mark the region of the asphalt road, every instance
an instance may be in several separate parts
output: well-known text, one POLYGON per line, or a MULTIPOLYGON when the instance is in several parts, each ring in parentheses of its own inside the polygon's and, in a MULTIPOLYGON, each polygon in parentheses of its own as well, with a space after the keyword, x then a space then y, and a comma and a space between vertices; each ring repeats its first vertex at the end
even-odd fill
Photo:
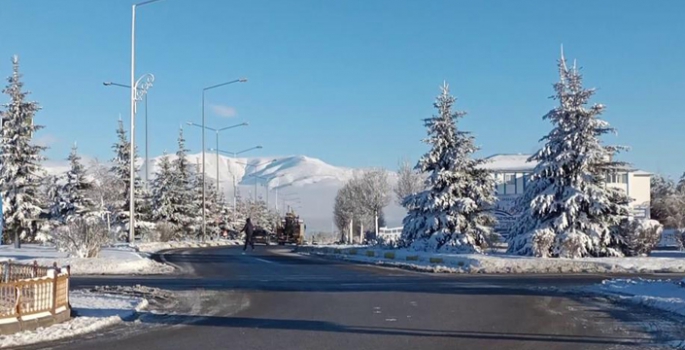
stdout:
POLYGON ((258 247, 257 251, 242 256, 237 248, 178 251, 165 255, 166 260, 182 268, 185 275, 141 278, 75 278, 72 285, 77 288, 114 283, 125 285, 143 284, 172 290, 191 299, 189 307, 178 313, 145 315, 128 327, 139 331, 122 334, 111 331, 76 340, 46 345, 53 349, 91 350, 218 349, 356 349, 432 349, 649 349, 670 339, 678 339, 681 323, 665 314, 635 307, 621 306, 579 294, 564 294, 543 287, 567 287, 597 282, 605 276, 466 276, 422 273, 299 256, 282 247, 258 247))

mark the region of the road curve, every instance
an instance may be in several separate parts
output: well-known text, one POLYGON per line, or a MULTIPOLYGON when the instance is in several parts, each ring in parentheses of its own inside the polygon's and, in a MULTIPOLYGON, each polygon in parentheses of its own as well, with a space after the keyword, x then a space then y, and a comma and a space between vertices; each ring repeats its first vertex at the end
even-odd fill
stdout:
POLYGON ((597 282, 602 276, 462 276, 422 273, 299 256, 282 247, 257 247, 257 251, 242 255, 238 248, 220 248, 171 252, 165 255, 166 260, 180 267, 186 274, 178 276, 103 278, 74 278, 75 288, 106 284, 143 284, 191 294, 213 292, 201 310, 171 317, 144 317, 138 322, 164 324, 148 331, 115 337, 106 333, 101 336, 48 345, 53 349, 91 350, 153 349, 346 349, 432 349, 648 349, 665 340, 664 329, 678 326, 676 321, 663 320, 665 316, 648 310, 622 307, 588 297, 563 294, 549 290, 530 289, 530 287, 561 287, 597 282), (643 327, 650 322, 654 326, 651 334, 643 327))

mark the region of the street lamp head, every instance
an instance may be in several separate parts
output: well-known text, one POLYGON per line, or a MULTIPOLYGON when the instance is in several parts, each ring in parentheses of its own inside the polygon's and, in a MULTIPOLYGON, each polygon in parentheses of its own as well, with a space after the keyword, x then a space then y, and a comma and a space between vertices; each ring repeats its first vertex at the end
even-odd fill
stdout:
POLYGON ((239 81, 240 82, 242 83, 247 82, 248 79, 246 78, 240 78, 239 81))
POLYGON ((262 149, 264 147, 260 145, 259 145, 254 148, 258 149, 262 149))
POLYGON ((240 125, 244 126, 248 126, 250 124, 247 122, 245 122, 240 125))
POLYGON ((103 83, 104 86, 108 86, 112 85, 112 82, 108 81, 104 82, 103 83))

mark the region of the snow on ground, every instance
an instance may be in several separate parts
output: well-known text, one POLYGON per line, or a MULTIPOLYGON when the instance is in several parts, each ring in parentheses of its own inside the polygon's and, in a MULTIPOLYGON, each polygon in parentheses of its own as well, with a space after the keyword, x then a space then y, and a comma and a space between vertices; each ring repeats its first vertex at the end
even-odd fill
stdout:
POLYGON ((45 246, 29 244, 23 244, 21 249, 16 249, 12 246, 0 246, 0 257, 5 258, 9 258, 19 263, 31 263, 35 260, 41 265, 51 265, 55 262, 60 266, 71 266, 71 273, 75 275, 108 274, 155 274, 170 273, 174 271, 173 267, 156 262, 133 251, 129 251, 113 248, 106 248, 101 251, 98 257, 94 258, 75 258, 64 252, 59 252, 54 246, 45 246))
POLYGON ((210 247, 227 246, 240 245, 244 242, 240 240, 229 240, 219 239, 221 240, 195 241, 191 240, 187 241, 161 242, 137 243, 135 247, 141 252, 154 253, 159 251, 171 249, 194 248, 210 247))
POLYGON ((80 290, 70 292, 70 301, 72 308, 78 316, 65 323, 56 324, 52 326, 31 331, 22 332, 10 335, 0 336, 0 348, 31 344, 40 342, 53 341, 95 331, 121 322, 135 315, 139 311, 147 307, 148 303, 146 299, 138 297, 89 292, 80 290))
POLYGON ((681 285, 681 281, 667 280, 631 279, 613 279, 601 282, 603 283, 584 288, 585 290, 593 293, 611 296, 622 300, 663 310, 676 313, 685 316, 685 288, 681 285))
POLYGON ((154 261, 148 257, 149 253, 153 253, 161 250, 181 248, 193 248, 232 245, 241 243, 234 240, 216 240, 203 242, 195 241, 142 243, 135 245, 122 244, 104 248, 96 258, 75 258, 66 253, 57 251, 53 246, 46 246, 30 244, 23 244, 21 249, 16 249, 12 246, 0 246, 0 261, 9 259, 21 263, 31 263, 35 260, 41 265, 51 265, 55 262, 60 266, 71 266, 71 273, 75 275, 95 275, 106 274, 110 275, 149 274, 160 274, 171 273, 176 270, 171 266, 154 261))
POLYGON ((666 252, 657 252, 649 257, 607 258, 584 258, 578 259, 525 257, 498 253, 486 254, 440 254, 397 249, 393 250, 359 246, 311 246, 301 247, 297 250, 302 254, 324 255, 354 261, 401 267, 432 272, 467 273, 510 274, 537 273, 646 273, 663 272, 681 273, 685 272, 685 253, 672 251, 666 252))

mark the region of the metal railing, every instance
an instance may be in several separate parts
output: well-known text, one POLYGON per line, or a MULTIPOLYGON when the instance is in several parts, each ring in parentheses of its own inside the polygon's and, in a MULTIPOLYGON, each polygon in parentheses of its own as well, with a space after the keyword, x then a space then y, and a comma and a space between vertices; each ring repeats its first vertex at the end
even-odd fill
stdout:
POLYGON ((32 265, 6 263, 2 264, 2 282, 0 282, 0 320, 12 318, 17 319, 39 314, 54 315, 70 308, 68 294, 70 273, 69 268, 57 268, 56 263, 51 267, 38 266, 36 262, 32 265))

